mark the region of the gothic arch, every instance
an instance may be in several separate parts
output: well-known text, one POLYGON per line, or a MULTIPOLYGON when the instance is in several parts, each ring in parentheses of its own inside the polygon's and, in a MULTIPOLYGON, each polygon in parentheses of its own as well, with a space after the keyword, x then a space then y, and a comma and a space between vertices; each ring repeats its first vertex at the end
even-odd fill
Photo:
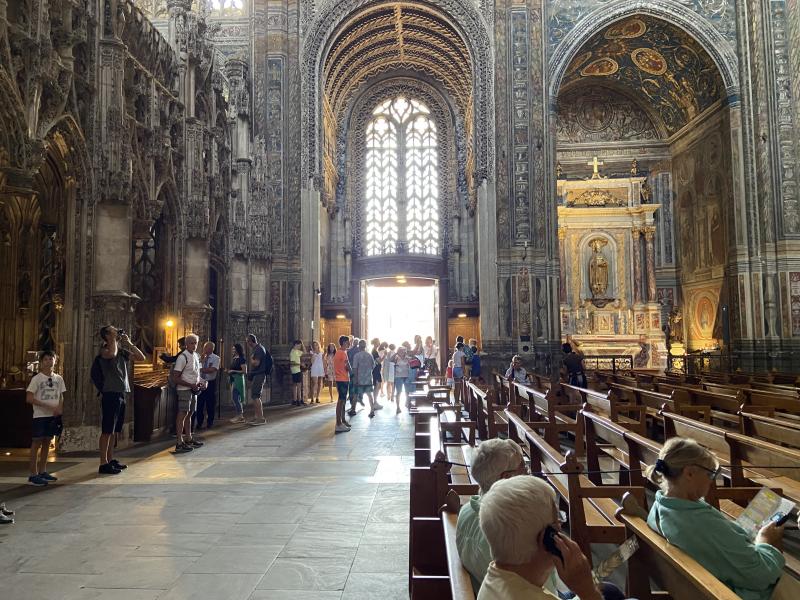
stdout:
MULTIPOLYGON (((460 34, 470 52, 473 65, 474 117, 474 138, 476 142, 476 166, 475 179, 477 183, 493 174, 495 157, 494 112, 494 60, 490 30, 483 16, 473 0, 441 0, 435 4, 426 0, 416 0, 414 4, 447 18, 460 34)), ((301 130, 303 138, 301 153, 301 174, 304 181, 318 177, 322 172, 322 87, 323 63, 334 33, 351 14, 359 9, 384 4, 380 0, 337 0, 329 3, 315 14, 315 19, 307 31, 301 52, 301 95, 306 99, 301 108, 301 130)))
POLYGON ((602 6, 580 20, 556 48, 550 60, 549 71, 549 98, 554 101, 558 94, 566 70, 572 60, 591 37, 611 24, 637 14, 649 15, 658 18, 684 30, 696 40, 708 53, 714 61, 721 75, 728 97, 737 96, 739 92, 738 62, 735 48, 706 20, 702 16, 672 0, 665 0, 657 5, 646 0, 623 0, 611 6, 602 6))
MULTIPOLYGON (((367 87, 353 101, 348 115, 339 125, 338 139, 347 147, 346 158, 341 164, 342 169, 349 167, 349 176, 345 179, 348 188, 346 197, 350 199, 347 208, 354 228, 353 243, 356 256, 361 255, 363 231, 364 170, 359 167, 364 163, 365 149, 364 140, 366 127, 371 118, 373 109, 383 101, 402 95, 418 100, 427 105, 440 133, 438 151, 440 191, 441 255, 446 256, 452 240, 452 216, 456 211, 456 194, 462 192, 460 183, 464 181, 464 163, 456 160, 463 150, 463 136, 454 135, 459 128, 459 118, 463 124, 463 115, 457 115, 447 98, 433 85, 412 77, 389 78, 367 87), (441 142, 447 140, 457 140, 455 145, 441 142)), ((343 203, 342 190, 337 192, 337 204, 343 203)))

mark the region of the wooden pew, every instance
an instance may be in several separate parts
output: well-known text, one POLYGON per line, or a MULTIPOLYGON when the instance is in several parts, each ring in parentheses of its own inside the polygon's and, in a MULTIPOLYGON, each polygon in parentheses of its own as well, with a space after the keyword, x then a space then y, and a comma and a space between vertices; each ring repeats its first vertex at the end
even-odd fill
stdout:
POLYGON ((438 423, 442 439, 449 443, 461 443, 462 440, 471 446, 475 446, 477 425, 475 421, 467 420, 463 420, 462 415, 462 407, 460 404, 454 405, 438 403, 434 405, 438 413, 438 423))
POLYGON ((465 392, 468 397, 468 403, 470 407, 470 419, 476 421, 479 435, 481 440, 491 439, 498 436, 501 432, 506 433, 508 427, 502 407, 498 407, 495 401, 495 391, 489 387, 485 389, 472 382, 465 382, 465 392), (474 409, 475 417, 471 416, 474 409))
POLYGON ((673 600, 739 600, 739 596, 716 578, 687 554, 671 544, 647 525, 647 513, 632 495, 626 494, 616 517, 625 525, 626 535, 635 535, 639 542, 639 547, 630 560, 628 566, 628 586, 627 595, 642 600, 653 600, 664 597, 663 593, 652 591, 650 582, 651 578, 661 590, 665 590, 673 600))
POLYGON ((620 543, 625 540, 624 531, 615 520, 614 515, 618 505, 613 498, 621 499, 624 492, 631 491, 644 502, 644 489, 627 486, 596 486, 582 473, 583 468, 573 452, 569 452, 565 455, 549 444, 524 421, 511 411, 507 411, 510 438, 518 442, 530 459, 532 473, 549 473, 543 476, 555 489, 568 508, 571 538, 580 546, 584 554, 591 560, 591 543, 620 543))
POLYGON ((722 474, 732 487, 747 487, 758 485, 775 489, 778 493, 800 504, 800 450, 788 448, 733 432, 683 416, 664 412, 665 436, 669 438, 676 436, 692 438, 712 452, 723 466, 722 474))
POLYGON ((796 449, 800 449, 800 423, 743 411, 739 413, 741 433, 747 436, 764 440, 796 449))
POLYGON ((653 386, 657 391, 665 393, 673 393, 676 389, 681 390, 689 397, 689 404, 696 406, 710 407, 709 422, 716 419, 729 429, 738 429, 739 421, 737 414, 745 402, 745 397, 741 390, 731 393, 723 394, 704 390, 699 387, 679 386, 663 383, 658 383, 653 386))
POLYGON ((620 424, 627 428, 644 435, 646 431, 646 407, 640 404, 628 402, 621 398, 612 390, 606 393, 600 392, 563 383, 561 387, 572 402, 581 402, 590 406, 596 412, 607 415, 611 420, 620 424))
POLYGON ((559 401, 566 398, 551 390, 541 391, 520 383, 515 382, 516 394, 519 399, 519 405, 521 409, 521 417, 528 421, 538 421, 542 420, 553 425, 545 429, 544 439, 552 446, 556 448, 560 447, 560 434, 564 433, 573 437, 575 451, 578 456, 583 456, 584 452, 583 427, 583 422, 576 416, 582 405, 576 404, 566 404, 559 401))

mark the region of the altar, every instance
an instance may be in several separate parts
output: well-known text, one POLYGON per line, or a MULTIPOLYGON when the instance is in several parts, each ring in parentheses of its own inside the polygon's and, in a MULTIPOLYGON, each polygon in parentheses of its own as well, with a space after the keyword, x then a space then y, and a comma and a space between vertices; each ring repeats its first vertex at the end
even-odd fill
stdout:
POLYGON ((603 163, 595 159, 587 165, 592 167, 592 173, 584 179, 562 179, 560 169, 557 183, 560 263, 560 311, 562 338, 587 356, 614 355, 633 355, 635 368, 662 368, 666 362, 666 351, 661 325, 661 310, 656 298, 655 243, 656 229, 653 216, 661 205, 650 203, 651 193, 645 173, 640 173, 635 159, 627 176, 603 176, 599 171, 603 163))

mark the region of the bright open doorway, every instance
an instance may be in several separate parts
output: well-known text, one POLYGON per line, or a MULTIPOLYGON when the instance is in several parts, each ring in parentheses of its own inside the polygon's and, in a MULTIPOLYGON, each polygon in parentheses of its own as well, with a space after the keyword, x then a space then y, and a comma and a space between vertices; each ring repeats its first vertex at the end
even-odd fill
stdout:
POLYGON ((367 340, 376 338, 398 346, 406 341, 413 345, 415 335, 420 335, 424 339, 429 335, 436 339, 437 325, 436 321, 438 306, 438 284, 433 280, 420 279, 408 280, 395 278, 374 280, 367 282, 366 322, 367 340))

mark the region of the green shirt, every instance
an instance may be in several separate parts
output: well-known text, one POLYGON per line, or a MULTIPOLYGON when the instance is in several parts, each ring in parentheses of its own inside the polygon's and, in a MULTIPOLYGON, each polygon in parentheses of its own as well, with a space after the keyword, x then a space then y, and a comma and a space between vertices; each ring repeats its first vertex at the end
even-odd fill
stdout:
POLYGON ((769 600, 774 586, 783 573, 785 560, 780 551, 771 545, 751 541, 744 529, 704 501, 693 501, 665 496, 658 491, 648 517, 649 527, 664 536, 669 542, 685 552, 744 600, 769 600))
POLYGON ((292 349, 290 352, 290 372, 293 374, 301 372, 301 365, 302 351, 298 349, 292 349))

